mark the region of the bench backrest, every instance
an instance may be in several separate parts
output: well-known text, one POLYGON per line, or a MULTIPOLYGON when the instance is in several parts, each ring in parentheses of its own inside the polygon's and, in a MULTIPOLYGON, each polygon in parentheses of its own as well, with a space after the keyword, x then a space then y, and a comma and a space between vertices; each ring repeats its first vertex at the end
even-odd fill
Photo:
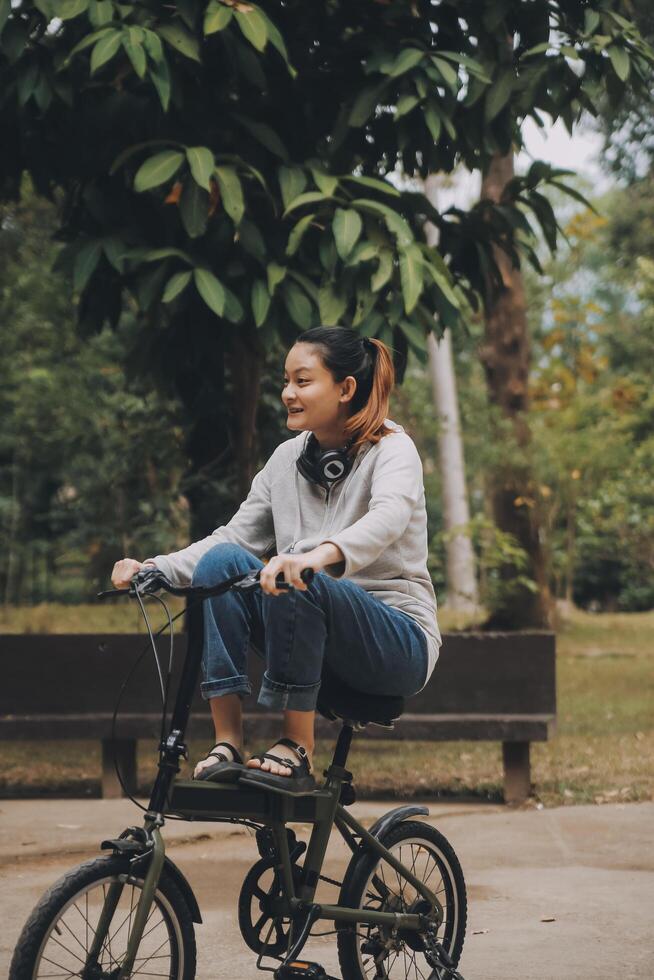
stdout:
MULTIPOLYGON (((414 713, 445 714, 554 714, 556 709, 555 684, 555 634, 537 631, 509 633, 445 633, 440 659, 426 688, 407 702, 407 711, 414 713)), ((0 715, 49 714, 90 714, 113 711, 120 686, 146 643, 146 638, 138 634, 90 634, 48 635, 0 635, 0 715)), ((121 712, 157 712, 160 707, 159 688, 151 652, 147 654, 135 672, 121 704, 121 712)), ((187 638, 180 631, 175 640, 175 677, 179 676, 187 638)), ((256 693, 262 672, 260 658, 252 656, 250 673, 256 693)), ((168 641, 162 637, 157 644, 164 673, 168 662, 168 641)), ((203 710, 199 692, 193 710, 203 710)), ((248 710, 254 710, 254 697, 249 700, 248 710)))

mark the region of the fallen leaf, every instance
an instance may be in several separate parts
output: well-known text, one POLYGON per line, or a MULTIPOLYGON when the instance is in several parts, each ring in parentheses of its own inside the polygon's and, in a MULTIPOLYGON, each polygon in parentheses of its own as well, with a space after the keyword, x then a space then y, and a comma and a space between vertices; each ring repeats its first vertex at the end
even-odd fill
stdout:
POLYGON ((489 929, 484 929, 480 930, 477 930, 473 931, 472 935, 482 935, 487 934, 489 933, 489 929))
POLYGON ((555 917, 542 917, 540 921, 544 923, 556 921, 555 917))

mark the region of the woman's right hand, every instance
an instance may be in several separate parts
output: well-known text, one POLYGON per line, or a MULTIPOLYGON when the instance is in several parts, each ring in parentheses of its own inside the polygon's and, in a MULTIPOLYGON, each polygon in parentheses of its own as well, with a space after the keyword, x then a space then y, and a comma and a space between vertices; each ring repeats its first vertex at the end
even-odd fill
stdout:
POLYGON ((125 588, 129 587, 132 578, 137 572, 146 567, 145 564, 130 558, 124 558, 115 563, 112 573, 111 579, 112 583, 115 588, 125 588))

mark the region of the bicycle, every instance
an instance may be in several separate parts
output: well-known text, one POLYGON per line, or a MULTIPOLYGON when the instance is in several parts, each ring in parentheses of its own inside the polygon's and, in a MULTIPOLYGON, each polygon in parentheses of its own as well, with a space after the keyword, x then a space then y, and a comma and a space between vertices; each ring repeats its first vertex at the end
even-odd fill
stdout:
MULTIPOLYGON (((404 709, 404 698, 373 696, 354 691, 324 670, 317 710, 343 724, 322 787, 303 795, 246 784, 179 780, 180 759, 188 757, 184 738, 202 658, 203 600, 233 588, 248 590, 258 587, 258 570, 238 575, 209 588, 176 588, 157 570, 145 570, 136 575, 128 588, 99 595, 128 594, 139 602, 159 670, 163 699, 162 730, 158 769, 142 826, 127 827, 119 836, 100 845, 111 853, 82 863, 59 879, 37 904, 21 932, 10 967, 9 980, 43 980, 47 977, 118 980, 155 974, 173 980, 193 980, 197 969, 194 924, 202 921, 198 903, 187 879, 166 855, 161 829, 167 818, 237 823, 254 829, 260 857, 245 877, 238 901, 238 923, 245 942, 257 956, 256 966, 280 980, 299 978, 330 979, 320 964, 298 960, 316 921, 334 922, 342 980, 464 980, 456 969, 462 951, 466 925, 466 888, 459 861, 445 837, 430 825, 411 818, 430 812, 422 805, 406 805, 390 810, 367 831, 346 809, 356 800, 352 774, 345 768, 353 734, 370 723, 391 728, 404 709), (166 727, 168 680, 165 686, 143 597, 154 596, 165 608, 171 633, 170 675, 173 647, 173 621, 164 600, 155 594, 162 590, 192 600, 187 607, 188 645, 170 722, 166 727), (335 882, 321 873, 327 847, 334 826, 353 853, 342 882, 335 882), (341 886, 337 905, 314 901, 320 880, 341 886), (299 822, 313 826, 307 847, 288 825, 299 822)), ((301 577, 309 585, 314 571, 305 568, 301 577)), ((279 576, 277 587, 293 588, 279 576)))

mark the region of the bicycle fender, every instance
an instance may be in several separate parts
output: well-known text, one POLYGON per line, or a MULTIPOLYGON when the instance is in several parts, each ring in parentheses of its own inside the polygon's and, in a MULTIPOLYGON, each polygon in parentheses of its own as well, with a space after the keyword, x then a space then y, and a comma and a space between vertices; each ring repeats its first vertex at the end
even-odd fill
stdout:
POLYGON ((420 815, 428 816, 429 812, 428 807, 417 805, 403 805, 389 811, 376 821, 369 829, 369 833, 378 839, 382 838, 386 833, 399 823, 413 816, 420 815))
POLYGON ((192 916, 192 920, 197 923, 202 923, 202 919, 199 907, 193 891, 188 881, 180 869, 166 856, 164 860, 164 868, 167 874, 169 874, 182 893, 186 901, 192 916))

